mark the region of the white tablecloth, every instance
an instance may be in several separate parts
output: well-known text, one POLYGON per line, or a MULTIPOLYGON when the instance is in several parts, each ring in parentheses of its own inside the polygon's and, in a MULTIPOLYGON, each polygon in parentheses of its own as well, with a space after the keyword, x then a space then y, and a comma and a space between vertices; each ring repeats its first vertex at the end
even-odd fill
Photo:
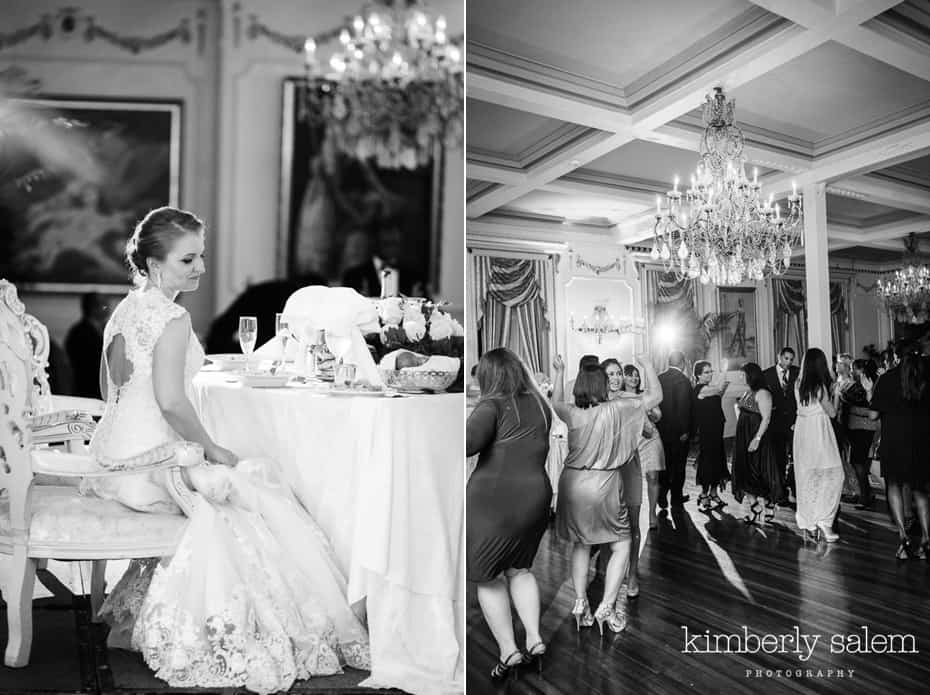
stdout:
POLYGON ((279 462, 295 493, 329 537, 348 580, 348 598, 351 604, 366 599, 373 672, 364 685, 399 688, 418 695, 462 692, 464 688, 463 561, 463 395, 457 394, 428 395, 399 398, 324 395, 302 388, 244 388, 221 373, 203 372, 195 378, 196 406, 210 435, 242 457, 269 457, 279 462))

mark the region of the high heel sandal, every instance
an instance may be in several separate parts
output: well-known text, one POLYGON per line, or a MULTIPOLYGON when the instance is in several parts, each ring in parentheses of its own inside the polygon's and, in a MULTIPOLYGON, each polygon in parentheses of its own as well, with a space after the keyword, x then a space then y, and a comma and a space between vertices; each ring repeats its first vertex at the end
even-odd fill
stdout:
POLYGON ((768 523, 774 520, 776 513, 775 504, 770 502, 765 505, 765 511, 763 519, 764 523, 768 523))
POLYGON ((580 632, 581 627, 590 627, 594 624, 595 619, 591 612, 590 607, 586 598, 577 598, 571 611, 574 616, 576 623, 576 629, 580 632))
POLYGON ((918 546, 914 556, 917 559, 922 560, 926 560, 930 554, 930 541, 924 541, 918 546))
POLYGON ((754 525, 763 511, 763 507, 757 499, 749 508, 749 513, 743 516, 743 521, 748 525, 754 525))
POLYGON ((726 507, 726 503, 718 495, 714 494, 710 496, 710 503, 714 509, 721 509, 726 507))
POLYGON ((914 551, 909 539, 905 538, 901 540, 895 555, 896 559, 901 560, 907 560, 914 556, 914 551))
POLYGON ((525 657, 522 665, 529 666, 535 663, 537 667, 537 673, 541 674, 543 669, 543 658, 547 650, 547 646, 544 642, 540 641, 528 648, 525 653, 525 657))
POLYGON ((516 650, 507 657, 504 661, 500 661, 495 665, 490 674, 491 679, 497 681, 502 681, 508 677, 513 680, 517 680, 518 674, 517 667, 524 662, 523 654, 520 650, 516 650), (519 657, 515 661, 514 657, 519 657))
POLYGON ((818 524, 818 528, 822 534, 827 543, 834 543, 840 539, 840 535, 827 526, 826 525, 818 524))
POLYGON ((707 494, 701 493, 703 494, 699 494, 698 499, 697 506, 699 511, 710 511, 711 507, 710 500, 710 496, 707 494))
POLYGON ((818 540, 818 529, 802 529, 803 542, 805 543, 809 542, 817 544, 818 540))
POLYGON ((603 627, 605 623, 612 632, 617 633, 623 631, 626 627, 626 619, 616 612, 612 606, 602 603, 598 608, 594 614, 594 619, 597 623, 601 637, 603 637, 603 627))

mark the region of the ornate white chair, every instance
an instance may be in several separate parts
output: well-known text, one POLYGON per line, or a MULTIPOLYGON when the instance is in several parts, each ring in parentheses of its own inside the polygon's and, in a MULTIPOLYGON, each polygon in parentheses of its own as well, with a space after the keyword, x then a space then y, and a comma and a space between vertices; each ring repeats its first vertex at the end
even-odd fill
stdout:
POLYGON ((92 560, 91 605, 95 615, 102 601, 106 560, 171 556, 186 525, 186 515, 137 512, 111 500, 81 495, 76 486, 34 485, 36 475, 70 477, 111 476, 165 469, 171 494, 185 514, 192 512, 195 497, 182 480, 180 466, 198 462, 187 447, 167 446, 148 457, 149 463, 118 471, 103 469, 89 456, 37 448, 32 443, 34 383, 38 377, 33 349, 23 321, 23 307, 12 284, 4 284, 0 298, 0 553, 12 556, 6 590, 8 621, 8 640, 4 660, 6 666, 21 667, 28 664, 32 637, 32 596, 37 567, 43 567, 49 559, 68 561, 92 560))

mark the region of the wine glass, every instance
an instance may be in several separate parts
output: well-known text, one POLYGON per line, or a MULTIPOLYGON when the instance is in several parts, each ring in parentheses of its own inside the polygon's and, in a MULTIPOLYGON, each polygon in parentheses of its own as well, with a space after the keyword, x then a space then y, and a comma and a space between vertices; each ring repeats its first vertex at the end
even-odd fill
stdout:
POLYGON ((343 362, 345 357, 347 356, 351 348, 352 344, 351 336, 346 332, 337 332, 327 329, 325 338, 327 346, 336 359, 337 364, 343 362))
POLYGON ((254 349, 257 337, 257 317, 251 316, 241 316, 239 319, 239 331, 238 333, 239 341, 242 352, 246 357, 246 372, 248 369, 249 359, 254 349))
POLYGON ((289 320, 283 313, 276 313, 275 318, 275 336, 280 339, 281 349, 281 360, 283 364, 287 359, 287 350, 288 340, 292 337, 289 320))

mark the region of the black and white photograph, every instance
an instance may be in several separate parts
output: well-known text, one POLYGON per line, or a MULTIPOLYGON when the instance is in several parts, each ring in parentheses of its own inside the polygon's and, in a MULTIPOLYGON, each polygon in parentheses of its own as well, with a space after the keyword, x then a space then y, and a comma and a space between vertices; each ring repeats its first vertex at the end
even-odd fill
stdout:
POLYGON ((466 632, 468 692, 536 694, 821 693, 924 692, 930 675, 930 574, 930 455, 923 432, 930 426, 930 8, 926 2, 714 0, 703 2, 468 0, 466 10, 466 339, 467 345, 466 632))
POLYGON ((465 693, 464 614, 464 0, 236 0, 90 0, 80 3, 4 1, 0 41, 0 651, 0 695, 36 693, 152 694, 392 693, 458 695, 465 693))

